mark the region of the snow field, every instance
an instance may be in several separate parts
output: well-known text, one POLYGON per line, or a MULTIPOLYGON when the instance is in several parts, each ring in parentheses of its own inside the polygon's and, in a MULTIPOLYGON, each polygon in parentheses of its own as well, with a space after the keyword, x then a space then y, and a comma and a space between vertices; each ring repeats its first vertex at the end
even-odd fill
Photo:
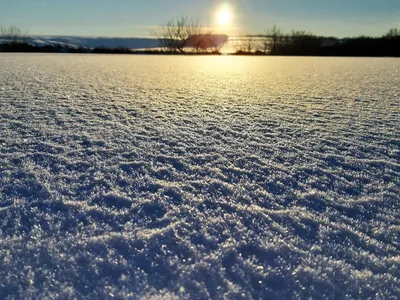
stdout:
POLYGON ((0 54, 0 298, 82 298, 278 299, 313 298, 318 299, 397 299, 400 295, 400 88, 400 63, 399 59, 208 57, 200 57, 0 54))

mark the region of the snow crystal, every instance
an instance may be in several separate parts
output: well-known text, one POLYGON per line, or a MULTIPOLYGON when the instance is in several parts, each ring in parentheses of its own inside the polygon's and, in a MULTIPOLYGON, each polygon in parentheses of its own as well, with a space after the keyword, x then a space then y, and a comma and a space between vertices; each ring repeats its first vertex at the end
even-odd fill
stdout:
POLYGON ((0 54, 0 155, 0 298, 63 298, 228 299, 363 298, 394 299, 400 296, 400 115, 399 104, 400 86, 393 68, 400 69, 398 59, 346 58, 174 57, 9 54, 0 54))

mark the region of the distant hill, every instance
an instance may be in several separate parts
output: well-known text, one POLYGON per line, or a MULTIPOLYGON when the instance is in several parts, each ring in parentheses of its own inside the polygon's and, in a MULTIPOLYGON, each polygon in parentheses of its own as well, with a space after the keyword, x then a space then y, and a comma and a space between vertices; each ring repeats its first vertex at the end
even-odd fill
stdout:
POLYGON ((68 36, 31 36, 31 43, 37 46, 53 45, 57 45, 73 47, 77 47, 95 48, 97 47, 114 48, 145 49, 158 47, 158 43, 157 39, 153 38, 134 38, 100 37, 90 37, 68 36))

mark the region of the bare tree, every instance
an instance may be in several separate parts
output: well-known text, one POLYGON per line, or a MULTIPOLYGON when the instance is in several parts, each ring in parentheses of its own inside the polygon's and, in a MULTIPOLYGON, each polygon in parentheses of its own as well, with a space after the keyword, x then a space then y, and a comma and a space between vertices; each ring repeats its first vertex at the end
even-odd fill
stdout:
POLYGON ((392 38, 396 37, 400 37, 400 29, 396 28, 392 28, 392 30, 391 28, 385 36, 386 37, 392 38))
POLYGON ((228 36, 223 34, 218 34, 207 33, 203 34, 191 35, 186 41, 186 47, 189 48, 194 49, 195 52, 219 53, 222 47, 224 46, 228 39, 228 36))
POLYGON ((261 43, 261 51, 265 53, 264 54, 268 53, 270 50, 270 45, 271 43, 270 38, 268 34, 267 34, 263 36, 261 43))
POLYGON ((155 29, 150 33, 158 39, 159 47, 166 51, 171 52, 175 52, 176 50, 176 43, 174 26, 173 21, 169 22, 165 25, 161 26, 156 29, 155 29))
POLYGON ((17 44, 26 43, 28 39, 27 37, 27 33, 21 32, 23 31, 19 28, 15 26, 6 27, 0 26, 0 39, 3 43, 8 44, 17 44))
POLYGON ((275 24, 271 29, 267 30, 264 36, 263 43, 263 51, 266 53, 275 54, 284 43, 286 38, 286 36, 275 24))
POLYGON ((198 20, 191 21, 186 17, 180 17, 169 22, 165 25, 161 26, 156 29, 152 31, 152 35, 158 39, 160 47, 169 52, 183 52, 186 45, 186 42, 191 36, 203 34, 203 28, 198 20))
POLYGON ((186 40, 188 36, 187 35, 190 30, 189 28, 188 19, 187 17, 180 17, 182 18, 177 18, 176 21, 172 21, 172 31, 174 35, 174 39, 176 40, 176 50, 177 50, 182 53, 184 51, 185 43, 186 40))
POLYGON ((253 36, 247 34, 245 35, 244 35, 235 41, 234 46, 236 54, 237 53, 252 53, 256 45, 256 42, 253 36))
POLYGON ((246 39, 244 41, 244 45, 245 51, 249 53, 253 52, 255 45, 255 40, 253 36, 249 35, 248 35, 246 39))
POLYGON ((228 36, 224 34, 221 34, 217 35, 213 35, 212 42, 209 46, 209 49, 214 53, 220 53, 221 49, 224 47, 228 40, 228 36))

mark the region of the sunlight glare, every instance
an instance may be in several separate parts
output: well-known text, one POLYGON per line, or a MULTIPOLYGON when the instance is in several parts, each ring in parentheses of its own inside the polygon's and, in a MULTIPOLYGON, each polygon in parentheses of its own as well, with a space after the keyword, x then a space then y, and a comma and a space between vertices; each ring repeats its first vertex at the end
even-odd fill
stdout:
POLYGON ((225 25, 229 23, 231 19, 231 15, 229 11, 226 9, 224 10, 219 13, 218 20, 220 24, 225 25))

